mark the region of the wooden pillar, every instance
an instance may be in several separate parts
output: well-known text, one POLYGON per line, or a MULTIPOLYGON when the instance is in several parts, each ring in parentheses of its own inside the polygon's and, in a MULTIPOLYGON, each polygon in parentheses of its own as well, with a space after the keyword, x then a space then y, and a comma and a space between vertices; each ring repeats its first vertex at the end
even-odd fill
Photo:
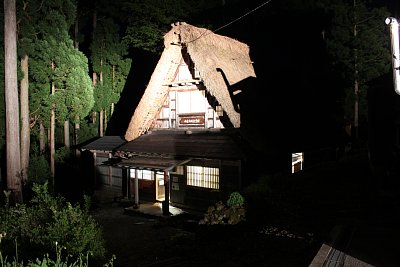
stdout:
POLYGON ((135 206, 138 207, 139 207, 139 197, 138 182, 138 173, 136 168, 135 171, 135 176, 134 180, 135 180, 134 184, 135 196, 135 206))
POLYGON ((93 152, 93 180, 94 178, 93 182, 94 188, 97 189, 97 166, 96 161, 97 153, 95 152, 93 152))
POLYGON ((129 199, 131 198, 130 183, 130 170, 129 168, 126 168, 122 169, 122 178, 121 176, 122 182, 122 193, 124 198, 129 199))
POLYGON ((169 208, 169 171, 165 170, 167 171, 164 171, 164 177, 165 195, 165 199, 162 204, 162 211, 164 216, 168 216, 170 215, 169 208))
MULTIPOLYGON (((112 187, 113 185, 113 176, 112 167, 110 164, 108 167, 108 181, 110 186, 112 187)), ((108 153, 108 159, 110 160, 112 158, 112 154, 110 153, 108 153)))

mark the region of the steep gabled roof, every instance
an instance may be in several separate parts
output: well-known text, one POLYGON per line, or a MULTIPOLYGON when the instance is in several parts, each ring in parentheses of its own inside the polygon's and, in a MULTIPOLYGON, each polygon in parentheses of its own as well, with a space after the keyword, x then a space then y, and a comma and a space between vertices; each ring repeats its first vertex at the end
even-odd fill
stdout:
POLYGON ((164 37, 164 50, 156 67, 152 75, 148 85, 132 117, 124 138, 130 141, 147 131, 152 120, 163 103, 168 92, 168 86, 174 78, 177 67, 182 57, 182 49, 186 49, 190 57, 199 73, 208 93, 215 97, 226 113, 234 127, 240 127, 240 115, 234 108, 228 86, 223 77, 224 74, 229 85, 233 85, 250 77, 256 77, 249 54, 249 47, 245 44, 231 38, 215 34, 209 30, 204 28, 198 28, 185 23, 174 23, 172 28, 164 37))

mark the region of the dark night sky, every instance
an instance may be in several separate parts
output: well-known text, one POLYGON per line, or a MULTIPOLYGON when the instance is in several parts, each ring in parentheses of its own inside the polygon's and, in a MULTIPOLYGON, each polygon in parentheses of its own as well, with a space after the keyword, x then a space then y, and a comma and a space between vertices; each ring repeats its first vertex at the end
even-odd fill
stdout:
MULTIPOLYGON (((343 138, 342 123, 343 116, 339 105, 341 97, 339 81, 338 77, 330 71, 327 53, 322 35, 322 31, 329 25, 328 19, 318 10, 309 11, 305 10, 301 11, 282 6, 278 1, 273 1, 248 16, 221 30, 220 34, 236 38, 249 44, 252 58, 257 76, 255 87, 249 92, 247 97, 248 109, 246 113, 247 117, 257 116, 261 120, 251 129, 260 131, 261 125, 265 125, 263 130, 267 146, 278 146, 289 150, 304 149, 310 149, 334 145, 343 138)), ((374 129, 366 130, 365 135, 377 137, 381 140, 382 136, 393 136, 393 124, 397 117, 394 115, 398 109, 399 96, 394 93, 390 72, 373 83, 375 90, 371 91, 369 104, 373 106, 370 117, 372 123, 385 121, 384 126, 375 124, 371 125, 374 129)), ((399 1, 383 1, 393 17, 399 14, 399 1)), ((254 7, 255 3, 247 4, 254 7)), ((385 140, 393 140, 391 137, 385 140)))
MULTIPOLYGON (((327 22, 323 16, 318 12, 291 10, 276 1, 271 2, 240 20, 223 29, 217 33, 235 38, 248 44, 257 76, 254 86, 244 94, 242 118, 243 124, 251 125, 250 130, 263 132, 260 142, 267 147, 275 146, 290 150, 302 149, 310 147, 331 145, 339 129, 335 120, 337 92, 329 86, 333 86, 332 77, 327 71, 327 62, 324 44, 322 37, 322 30, 327 22)), ((251 10, 257 4, 249 2, 247 10, 251 10)))

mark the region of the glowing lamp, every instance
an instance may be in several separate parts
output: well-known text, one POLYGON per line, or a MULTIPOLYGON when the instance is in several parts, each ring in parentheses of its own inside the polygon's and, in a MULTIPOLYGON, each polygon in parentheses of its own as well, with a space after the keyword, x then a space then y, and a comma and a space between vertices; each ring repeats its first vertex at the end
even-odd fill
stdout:
POLYGON ((390 17, 386 18, 385 23, 390 26, 391 42, 392 58, 393 76, 394 88, 396 93, 400 95, 400 59, 399 38, 399 24, 398 22, 395 18, 390 17))

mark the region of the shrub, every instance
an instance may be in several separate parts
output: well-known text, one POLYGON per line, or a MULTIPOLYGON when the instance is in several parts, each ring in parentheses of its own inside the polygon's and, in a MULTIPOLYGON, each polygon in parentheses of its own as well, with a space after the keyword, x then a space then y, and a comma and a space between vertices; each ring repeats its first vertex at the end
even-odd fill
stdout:
POLYGON ((51 176, 50 167, 48 162, 45 156, 38 153, 31 153, 30 157, 29 170, 29 178, 28 180, 29 186, 34 186, 32 185, 36 183, 39 184, 43 184, 47 181, 51 180, 51 176))
POLYGON ((236 206, 243 207, 244 205, 244 199, 242 195, 238 192, 233 192, 232 194, 231 192, 229 199, 227 200, 227 204, 229 207, 236 206))
POLYGON ((241 194, 237 192, 232 192, 227 202, 227 206, 221 201, 217 202, 214 206, 210 206, 207 211, 203 219, 199 221, 199 224, 205 224, 209 225, 224 224, 234 225, 239 223, 245 219, 246 210, 244 206, 244 199, 241 194))
MULTIPOLYGON (((41 259, 37 258, 33 261, 29 260, 25 266, 24 262, 18 259, 18 252, 14 258, 10 261, 7 256, 3 256, 1 249, 0 252, 0 267, 25 267, 23 266, 30 267, 89 267, 89 258, 90 252, 85 255, 79 255, 74 262, 70 255, 63 257, 62 253, 65 247, 60 247, 56 242, 56 258, 55 260, 50 257, 49 254, 45 254, 41 259)), ((115 259, 115 255, 114 254, 107 263, 102 266, 106 267, 112 267, 115 259)), ((0 235, 0 245, 1 243, 1 239, 5 236, 2 232, 0 235)), ((17 244, 16 247, 17 250, 17 244)))
POLYGON ((33 187, 34 196, 28 205, 24 204, 13 207, 7 204, 0 211, 0 233, 6 232, 5 243, 8 254, 13 253, 12 245, 16 242, 20 244, 22 255, 33 258, 43 255, 47 251, 52 251, 52 247, 56 242, 62 246, 73 256, 83 255, 90 253, 97 258, 102 258, 105 252, 104 241, 102 234, 101 229, 88 212, 86 203, 84 210, 78 205, 73 205, 60 197, 53 197, 48 193, 47 182, 43 185, 35 184, 33 187))

